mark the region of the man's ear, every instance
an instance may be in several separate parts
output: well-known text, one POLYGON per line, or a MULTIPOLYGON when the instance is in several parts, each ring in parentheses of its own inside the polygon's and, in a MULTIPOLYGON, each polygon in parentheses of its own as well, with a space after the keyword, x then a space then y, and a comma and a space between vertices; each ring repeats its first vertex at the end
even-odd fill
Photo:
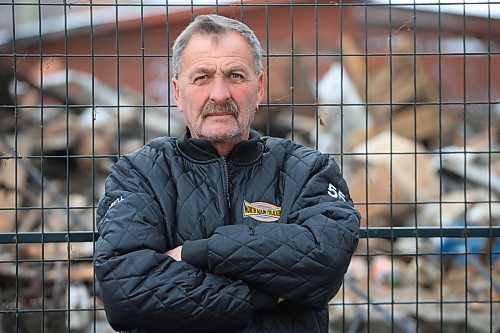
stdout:
POLYGON ((178 81, 174 76, 172 79, 172 84, 174 92, 174 98, 178 108, 182 113, 183 111, 183 109, 182 104, 180 98, 179 85, 178 81))
POLYGON ((258 108, 259 105, 262 101, 264 97, 264 73, 262 70, 258 75, 258 89, 257 93, 258 95, 256 108, 258 108))

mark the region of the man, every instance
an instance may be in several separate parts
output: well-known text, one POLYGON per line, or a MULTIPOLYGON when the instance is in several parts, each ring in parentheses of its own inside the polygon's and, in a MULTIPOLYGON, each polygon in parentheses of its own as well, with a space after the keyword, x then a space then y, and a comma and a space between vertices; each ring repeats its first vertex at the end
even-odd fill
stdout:
POLYGON ((334 161, 316 151, 287 140, 259 136, 250 126, 264 94, 260 44, 251 30, 241 22, 215 15, 198 16, 178 37, 173 46, 173 85, 177 105, 184 114, 188 131, 183 139, 158 138, 137 151, 120 159, 112 169, 97 211, 97 220, 100 237, 96 245, 95 268, 107 317, 113 329, 139 332, 328 332, 327 302, 337 293, 358 241, 359 215, 354 208, 346 185, 334 161))

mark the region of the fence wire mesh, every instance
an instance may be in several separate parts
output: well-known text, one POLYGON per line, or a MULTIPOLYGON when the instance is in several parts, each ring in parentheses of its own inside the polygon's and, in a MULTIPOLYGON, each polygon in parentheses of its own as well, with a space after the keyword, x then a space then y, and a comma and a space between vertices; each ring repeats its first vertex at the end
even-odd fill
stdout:
POLYGON ((106 321, 92 265, 94 242, 98 237, 94 223, 95 211, 109 167, 122 155, 135 150, 154 137, 163 135, 180 136, 184 130, 183 120, 173 100, 171 85, 171 45, 181 30, 199 13, 216 13, 241 20, 254 29, 264 49, 266 95, 253 126, 263 134, 289 138, 333 156, 340 166, 363 218, 360 243, 340 293, 330 301, 330 332, 500 332, 500 203, 500 1, 457 0, 280 1, 90 0, 0 0, 0 332, 112 332, 106 321))

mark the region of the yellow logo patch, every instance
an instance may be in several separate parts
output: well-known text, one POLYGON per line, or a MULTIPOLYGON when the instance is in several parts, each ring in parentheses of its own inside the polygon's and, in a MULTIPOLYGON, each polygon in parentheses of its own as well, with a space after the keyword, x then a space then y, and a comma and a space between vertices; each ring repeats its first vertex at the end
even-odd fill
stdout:
POLYGON ((281 212, 281 208, 271 204, 263 202, 258 202, 250 203, 244 200, 243 207, 243 217, 251 217, 256 220, 266 222, 271 222, 276 221, 280 218, 281 212))

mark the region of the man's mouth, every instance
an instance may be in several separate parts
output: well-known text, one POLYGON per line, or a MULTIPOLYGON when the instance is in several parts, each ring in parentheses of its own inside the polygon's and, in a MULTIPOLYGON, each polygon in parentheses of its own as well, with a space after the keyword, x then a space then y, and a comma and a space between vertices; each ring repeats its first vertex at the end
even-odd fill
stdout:
POLYGON ((234 114, 229 112, 224 112, 226 113, 216 113, 205 115, 205 117, 216 116, 234 116, 234 114))

